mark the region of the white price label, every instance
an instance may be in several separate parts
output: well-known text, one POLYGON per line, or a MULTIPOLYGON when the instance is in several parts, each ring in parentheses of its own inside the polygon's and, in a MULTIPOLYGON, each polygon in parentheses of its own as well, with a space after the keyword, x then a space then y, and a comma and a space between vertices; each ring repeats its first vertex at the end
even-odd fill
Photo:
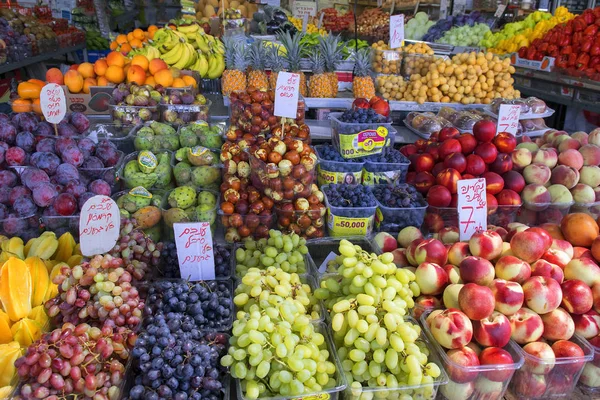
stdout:
POLYGON ((499 18, 503 15, 505 10, 506 10, 507 6, 506 4, 500 4, 497 8, 497 9, 494 15, 495 18, 499 18))
POLYGON ((80 235, 80 246, 82 254, 89 257, 99 254, 106 253, 113 249, 118 239, 120 230, 120 212, 118 207, 114 200, 107 196, 101 195, 97 195, 87 200, 83 206, 80 215, 79 227, 80 235))
POLYGON ((44 86, 41 91, 40 96, 40 106, 43 114, 47 122, 54 124, 60 123, 64 118, 66 114, 66 97, 63 88, 57 84, 52 83, 44 86))
POLYGON ((206 280, 215 280, 215 274, 214 256, 212 234, 209 222, 196 222, 192 223, 177 223, 173 224, 174 233, 181 277, 183 279, 187 279, 191 281, 206 280))
POLYGON ((520 112, 520 105, 514 105, 502 104, 500 106, 497 123, 497 133, 503 132, 507 132, 516 135, 518 131, 520 112))
POLYGON ((280 72, 277 78, 275 94, 274 115, 276 116, 290 118, 296 118, 298 103, 300 75, 296 73, 280 72))
POLYGON ((390 36, 389 47, 393 49, 401 47, 403 43, 404 39, 404 14, 394 15, 390 16, 390 36))
POLYGON ((458 208, 459 234, 461 241, 468 241, 475 232, 487 230, 487 209, 486 186, 486 180, 483 178, 460 180, 457 182, 458 208))

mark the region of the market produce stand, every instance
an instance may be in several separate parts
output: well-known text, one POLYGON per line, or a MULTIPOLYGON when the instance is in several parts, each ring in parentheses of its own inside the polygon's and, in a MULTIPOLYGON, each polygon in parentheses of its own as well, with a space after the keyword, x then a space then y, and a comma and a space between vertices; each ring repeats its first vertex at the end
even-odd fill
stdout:
POLYGON ((81 62, 77 53, 78 50, 85 50, 85 43, 83 43, 78 45, 66 48, 62 48, 55 51, 27 58, 18 62, 1 64, 0 67, 0 74, 16 70, 22 68, 26 68, 28 72, 29 76, 45 79, 47 68, 44 62, 66 55, 71 57, 75 63, 81 62))

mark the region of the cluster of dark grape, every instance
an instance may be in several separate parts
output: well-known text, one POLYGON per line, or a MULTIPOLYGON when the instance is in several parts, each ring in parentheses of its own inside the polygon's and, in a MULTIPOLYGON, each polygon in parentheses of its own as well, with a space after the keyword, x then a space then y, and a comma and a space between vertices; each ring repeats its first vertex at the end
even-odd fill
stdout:
MULTIPOLYGON (((165 242, 161 254, 161 272, 163 277, 181 279, 176 245, 174 242, 165 242)), ((229 278, 231 275, 231 253, 228 247, 222 244, 216 243, 213 248, 215 267, 215 276, 218 278, 229 278)))
POLYGON ((365 157, 366 161, 364 167, 365 171, 369 173, 382 173, 393 172, 390 174, 376 175, 374 179, 376 184, 377 182, 386 183, 396 183, 405 181, 410 161, 399 151, 390 147, 380 153, 365 157))
MULTIPOLYGON (((365 161, 361 158, 355 158, 345 159, 341 156, 339 151, 332 145, 320 145, 315 147, 318 155, 322 159, 328 161, 332 161, 346 163, 346 162, 357 163, 361 163, 365 161)), ((339 168, 344 168, 343 164, 341 167, 339 168)))
POLYGON ((373 109, 357 108, 359 109, 352 109, 344 111, 340 117, 340 121, 347 123, 374 123, 387 122, 387 119, 374 111, 373 109))
POLYGON ((192 326, 204 330, 225 330, 231 325, 233 315, 231 285, 229 281, 216 281, 194 282, 180 281, 176 282, 168 281, 161 281, 156 283, 149 289, 144 317, 156 317, 162 314, 173 324, 173 331, 177 331, 183 323, 185 316, 192 326))
POLYGON ((184 400, 188 399, 201 400, 223 400, 223 395, 222 391, 227 369, 220 365, 220 358, 227 353, 227 336, 220 333, 201 335, 196 339, 190 340, 180 334, 181 329, 173 331, 172 327, 162 315, 153 318, 146 331, 140 334, 132 354, 134 362, 133 367, 135 374, 133 386, 123 399, 128 400, 156 400, 167 399, 184 400))
POLYGON ((327 197, 327 200, 331 206, 340 207, 375 207, 377 204, 376 199, 371 191, 370 187, 359 185, 350 185, 332 184, 323 187, 323 191, 327 197))
POLYGON ((125 368, 123 361, 127 359, 137 337, 134 333, 124 328, 114 328, 107 326, 96 328, 84 323, 77 325, 66 323, 61 327, 50 332, 28 347, 25 355, 16 360, 15 364, 21 381, 21 385, 17 395, 13 398, 22 400, 37 399, 56 400, 73 397, 78 399, 111 400, 121 398, 120 387, 124 378, 125 368))
POLYGON ((390 147, 385 149, 380 153, 365 157, 366 162, 378 163, 403 164, 407 164, 407 167, 410 162, 400 151, 390 147))
POLYGON ((402 184, 398 185, 378 185, 373 187, 373 194, 382 205, 386 207, 397 208, 419 207, 423 205, 423 201, 422 197, 419 193, 413 186, 406 184, 402 184))

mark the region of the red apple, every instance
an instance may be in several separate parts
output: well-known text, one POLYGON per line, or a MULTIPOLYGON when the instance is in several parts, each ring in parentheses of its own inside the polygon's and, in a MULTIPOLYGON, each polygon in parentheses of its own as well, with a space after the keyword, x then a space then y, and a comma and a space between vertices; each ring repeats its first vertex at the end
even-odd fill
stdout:
POLYGON ((427 194, 427 201, 430 206, 439 207, 449 207, 451 200, 451 194, 450 190, 446 187, 441 185, 434 185, 427 194))
POLYGON ((480 156, 486 164, 490 164, 495 161, 498 153, 497 148, 491 143, 480 143, 475 149, 473 153, 480 156))
POLYGON ((390 113, 390 109, 389 104, 387 101, 382 98, 378 96, 374 96, 369 102, 371 107, 376 113, 381 115, 385 117, 388 117, 390 113))
POLYGON ((352 109, 369 109, 370 107, 370 105, 369 100, 368 100, 364 98, 357 98, 353 101, 352 105, 352 109))
POLYGON ((471 154, 474 150, 478 144, 477 141, 473 135, 469 133, 463 133, 456 139, 460 142, 463 154, 471 154))
POLYGON ((494 138, 496 134, 496 124, 489 120, 481 120, 477 121, 473 127, 473 134, 479 142, 491 142, 494 138))

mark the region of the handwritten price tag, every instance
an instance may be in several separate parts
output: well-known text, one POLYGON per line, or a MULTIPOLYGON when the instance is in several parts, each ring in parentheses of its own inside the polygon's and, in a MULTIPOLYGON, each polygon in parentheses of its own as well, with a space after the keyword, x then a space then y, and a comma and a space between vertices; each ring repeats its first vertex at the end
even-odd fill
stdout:
POLYGON ((275 96, 274 115, 277 116, 291 118, 296 118, 298 103, 300 76, 299 74, 286 72, 280 72, 277 79, 276 86, 275 96))
POLYGON ((392 15, 390 18, 390 36, 389 47, 392 49, 398 48, 402 46, 404 39, 404 14, 398 15, 392 15))
POLYGON ((215 272, 214 257, 212 235, 209 222, 196 222, 194 223, 177 223, 173 224, 175 238, 181 277, 190 281, 207 280, 215 280, 215 272))
POLYGON ((117 204, 110 197, 102 195, 98 195, 89 199, 83 206, 80 216, 79 228, 80 234, 80 245, 82 254, 89 257, 110 251, 115 245, 118 239, 120 230, 120 213, 117 204))
POLYGON ((459 180, 457 183, 458 205, 459 235, 461 241, 469 240, 475 232, 482 231, 487 229, 487 209, 486 186, 486 181, 483 177, 477 179, 459 180))
POLYGON ((497 133, 503 132, 507 132, 516 135, 518 131, 520 112, 520 105, 506 105, 504 104, 500 106, 497 125, 497 133))
POLYGON ((66 113, 66 97, 63 88, 56 84, 52 83, 44 86, 41 91, 40 96, 40 106, 43 114, 48 123, 59 124, 63 119, 66 113))

